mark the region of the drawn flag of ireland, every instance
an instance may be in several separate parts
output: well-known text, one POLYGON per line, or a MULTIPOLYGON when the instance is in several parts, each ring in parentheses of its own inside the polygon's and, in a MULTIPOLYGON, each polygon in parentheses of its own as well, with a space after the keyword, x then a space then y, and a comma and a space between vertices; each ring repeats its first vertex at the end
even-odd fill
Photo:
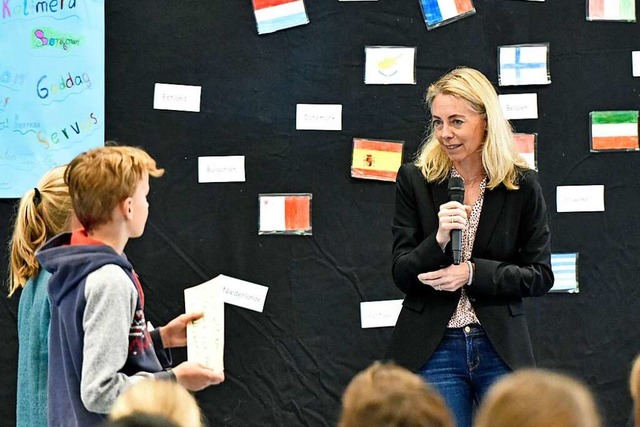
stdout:
POLYGON ((636 20, 636 15, 635 6, 636 0, 588 0, 587 16, 587 20, 591 21, 602 20, 624 21, 635 22, 636 20))
POLYGON ((591 151, 624 150, 628 151, 632 150, 639 151, 638 126, 639 111, 595 111, 590 113, 591 121, 591 151))

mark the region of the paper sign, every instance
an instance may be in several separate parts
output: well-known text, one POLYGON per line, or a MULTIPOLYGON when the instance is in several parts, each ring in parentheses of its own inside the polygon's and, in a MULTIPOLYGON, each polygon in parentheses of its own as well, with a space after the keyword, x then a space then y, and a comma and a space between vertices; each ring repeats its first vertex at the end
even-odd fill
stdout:
POLYGON ((259 234, 279 234, 308 235, 312 235, 311 218, 311 204, 312 194, 304 193, 306 194, 259 194, 260 217, 259 222, 259 234))
POLYGON ((207 156, 198 158, 198 183, 224 182, 245 182, 245 156, 207 156))
POLYGON ((397 300, 394 300, 367 302, 360 302, 361 320, 361 328, 393 327, 396 323, 402 308, 402 298, 397 300))
POLYGON ((633 51, 632 54, 632 73, 634 77, 640 77, 640 51, 633 51))
POLYGON ((269 288, 265 286, 238 279, 223 275, 219 275, 213 280, 222 290, 222 296, 225 303, 244 308, 258 312, 263 312, 266 296, 269 288))
POLYGON ((635 6, 636 0, 587 0, 587 15, 586 20, 591 21, 607 20, 614 21, 619 21, 636 22, 636 15, 635 6))
POLYGON ((416 84, 415 70, 416 47, 382 46, 365 46, 365 84, 416 84))
POLYGON ((402 159, 403 141, 376 140, 355 138, 353 140, 353 150, 351 172, 351 177, 356 178, 378 180, 395 182, 398 171, 402 163, 402 159))
POLYGON ((557 208, 557 212, 587 212, 604 211, 604 185, 585 185, 581 186, 558 186, 556 190, 557 194, 556 202, 557 208))
POLYGON ((578 293, 579 289, 577 267, 578 253, 551 253, 551 265, 555 280, 553 286, 549 292, 555 292, 578 293))
POLYGON ((506 118, 510 120, 515 119, 538 119, 537 104, 537 93, 525 93, 523 94, 507 94, 499 95, 499 101, 500 103, 506 118))
POLYGON ((514 133, 514 143, 516 147, 517 152, 526 160, 528 164, 531 169, 537 170, 537 155, 536 151, 537 139, 537 134, 533 133, 532 134, 518 133, 514 133))
POLYGON ((342 105, 338 104, 297 104, 296 119, 296 130, 342 130, 342 105))
POLYGON ((189 361, 200 363, 216 371, 222 371, 224 367, 224 303, 222 293, 222 289, 213 279, 202 284, 184 290, 185 308, 185 313, 204 312, 203 317, 187 325, 187 357, 189 361))
POLYGON ((639 145, 638 124, 639 112, 635 110, 627 111, 595 111, 590 113, 590 117, 591 127, 590 131, 591 139, 591 152, 608 151, 637 151, 640 149, 639 145))
POLYGON ((549 44, 531 44, 527 45, 520 45, 502 46, 498 47, 498 53, 499 73, 498 78, 500 86, 529 85, 543 85, 551 83, 548 65, 548 60, 549 44))
POLYGON ((154 93, 154 109, 163 110, 185 111, 192 112, 200 112, 201 86, 178 85, 172 84, 156 83, 154 93))

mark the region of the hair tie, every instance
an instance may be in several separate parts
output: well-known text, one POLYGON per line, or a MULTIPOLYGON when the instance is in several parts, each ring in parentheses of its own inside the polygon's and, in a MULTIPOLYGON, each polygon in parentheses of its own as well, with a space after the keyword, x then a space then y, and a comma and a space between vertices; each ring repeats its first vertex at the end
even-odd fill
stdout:
POLYGON ((38 188, 36 187, 34 187, 34 191, 33 202, 37 207, 41 201, 41 194, 38 188))

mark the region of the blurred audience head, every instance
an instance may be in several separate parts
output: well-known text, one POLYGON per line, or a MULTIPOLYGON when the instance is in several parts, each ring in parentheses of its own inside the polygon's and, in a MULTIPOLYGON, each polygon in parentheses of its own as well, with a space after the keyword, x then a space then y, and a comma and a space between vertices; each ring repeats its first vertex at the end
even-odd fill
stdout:
POLYGON ((343 396, 343 406, 339 427, 454 427, 455 423, 452 414, 441 396, 420 377, 403 368, 391 363, 384 363, 376 362, 355 376, 346 389, 343 396))
POLYGON ((601 420, 594 399, 589 389, 581 382, 564 374, 542 370, 528 369, 523 369, 507 375, 496 382, 490 389, 480 406, 475 421, 474 427, 601 427, 601 420))

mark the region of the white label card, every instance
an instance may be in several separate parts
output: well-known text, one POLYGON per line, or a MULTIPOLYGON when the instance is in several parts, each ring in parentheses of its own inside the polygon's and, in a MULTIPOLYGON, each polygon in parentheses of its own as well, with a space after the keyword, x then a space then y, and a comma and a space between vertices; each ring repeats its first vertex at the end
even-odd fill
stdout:
POLYGON ((225 182, 245 182, 245 156, 207 156, 198 158, 198 183, 225 182))
POLYGON ((155 83, 153 109, 166 110, 196 112, 200 112, 201 86, 178 85, 173 84, 155 83))
POLYGON ((500 103, 506 118, 510 120, 517 119, 538 119, 537 102, 537 93, 525 93, 523 94, 507 94, 499 95, 499 101, 500 103))
POLYGON ((640 51, 633 51, 632 54, 632 68, 633 76, 636 77, 640 77, 640 51))
POLYGON ((401 310, 403 299, 396 300, 392 300, 367 302, 360 302, 361 320, 361 326, 363 329, 368 328, 391 327, 395 326, 401 310))
POLYGON ((220 275, 213 279, 222 289, 222 296, 225 303, 252 310, 258 312, 263 312, 266 296, 269 288, 265 286, 234 278, 223 275, 220 275))
POLYGON ((581 186, 558 186, 556 190, 557 194, 556 205, 557 203, 557 212, 592 212, 605 210, 604 201, 604 185, 583 185, 581 186))
POLYGON ((342 105, 338 104, 297 104, 296 111, 296 130, 342 130, 342 105))

